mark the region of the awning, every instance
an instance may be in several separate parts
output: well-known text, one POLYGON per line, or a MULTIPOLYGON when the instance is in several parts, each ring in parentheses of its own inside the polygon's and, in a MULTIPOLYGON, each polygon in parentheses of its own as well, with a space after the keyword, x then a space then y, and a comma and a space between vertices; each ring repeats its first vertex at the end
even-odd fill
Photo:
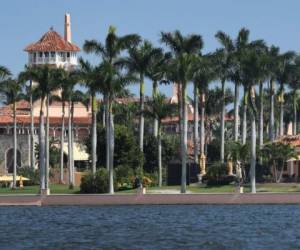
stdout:
POLYGON ((299 154, 296 158, 294 157, 291 158, 286 161, 290 162, 292 161, 296 161, 300 160, 300 156, 299 154))
MULTIPOLYGON (((85 161, 89 160, 89 154, 87 153, 86 152, 85 146, 79 143, 75 143, 74 141, 73 146, 73 157, 74 161, 85 161)), ((64 147, 63 150, 66 155, 68 155, 68 143, 64 143, 64 147)))
MULTIPOLYGON (((4 175, 0 176, 0 182, 12 182, 13 180, 13 175, 4 175)), ((23 181, 27 181, 30 179, 22 176, 16 176, 16 180, 18 181, 22 180, 23 181)))

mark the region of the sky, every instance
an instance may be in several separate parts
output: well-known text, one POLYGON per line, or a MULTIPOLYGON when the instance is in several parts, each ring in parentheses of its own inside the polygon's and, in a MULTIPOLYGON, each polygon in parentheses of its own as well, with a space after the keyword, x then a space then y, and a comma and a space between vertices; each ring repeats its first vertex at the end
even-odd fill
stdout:
MULTIPOLYGON (((71 14, 72 32, 72 41, 81 47, 86 39, 96 39, 103 42, 110 25, 116 26, 118 35, 124 35, 130 33, 137 33, 159 46, 159 35, 161 31, 169 31, 180 30, 183 34, 196 33, 201 35, 204 41, 204 47, 203 52, 211 52, 219 46, 214 36, 217 31, 222 30, 234 38, 242 26, 250 29, 250 39, 264 39, 269 45, 273 44, 280 47, 282 52, 289 50, 300 51, 300 0, 294 0, 158 0, 41 0, 5 0, 1 2, 0 17, 0 65, 5 65, 16 75, 22 70, 27 62, 27 54, 23 50, 29 43, 37 41, 51 26, 62 35, 64 30, 64 14, 67 12, 71 14)), ((171 86, 163 86, 159 88, 170 97, 171 94, 171 86)), ((99 59, 95 57, 88 57, 81 51, 80 56, 90 59, 93 63, 97 63, 99 59)), ((146 88, 146 94, 151 95, 151 85, 148 81, 146 88)), ((130 88, 136 95, 138 92, 138 85, 130 88)))

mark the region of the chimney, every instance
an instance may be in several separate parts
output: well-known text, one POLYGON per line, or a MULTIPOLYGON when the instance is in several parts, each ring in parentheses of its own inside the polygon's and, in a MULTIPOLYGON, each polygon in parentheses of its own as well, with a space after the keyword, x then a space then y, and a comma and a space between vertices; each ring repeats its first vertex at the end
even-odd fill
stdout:
POLYGON ((65 15, 65 21, 64 36, 65 41, 66 41, 70 43, 72 42, 71 39, 71 26, 70 15, 71 14, 67 13, 65 15))

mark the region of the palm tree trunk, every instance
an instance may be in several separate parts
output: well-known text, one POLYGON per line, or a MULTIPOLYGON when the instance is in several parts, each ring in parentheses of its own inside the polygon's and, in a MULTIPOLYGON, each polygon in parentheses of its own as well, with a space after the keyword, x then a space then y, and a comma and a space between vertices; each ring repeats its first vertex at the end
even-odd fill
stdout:
POLYGON ((205 154, 205 148, 204 150, 205 144, 205 96, 204 92, 201 96, 201 110, 200 133, 200 154, 205 154))
POLYGON ((107 101, 106 100, 106 95, 103 95, 103 105, 104 103, 103 107, 102 120, 102 124, 103 128, 105 128, 107 123, 106 120, 107 122, 106 118, 107 114, 107 109, 106 105, 107 101))
POLYGON ((222 80, 222 104, 221 121, 221 140, 220 155, 220 159, 221 163, 224 163, 224 155, 225 137, 225 80, 222 80))
POLYGON ((140 151, 143 152, 143 148, 144 134, 144 100, 144 87, 145 89, 144 82, 144 77, 141 73, 140 78, 140 109, 141 115, 140 113, 139 130, 139 143, 140 151))
POLYGON ((199 125, 199 100, 198 89, 195 83, 194 84, 194 159, 195 163, 198 163, 199 147, 199 129, 198 131, 199 125))
POLYGON ((107 124, 105 132, 106 132, 106 139, 107 137, 106 142, 106 168, 109 173, 110 165, 110 143, 109 139, 110 135, 110 128, 109 123, 110 125, 109 110, 109 101, 107 97, 106 102, 106 124, 107 124))
POLYGON ((92 172, 95 176, 96 171, 97 155, 97 117, 96 119, 97 105, 95 96, 93 93, 92 98, 92 172))
POLYGON ((109 172, 109 193, 112 194, 114 193, 114 180, 113 176, 114 172, 114 126, 112 108, 112 100, 110 100, 109 107, 109 125, 110 129, 109 130, 110 134, 109 139, 109 150, 110 154, 109 165, 110 163, 109 172))
POLYGON ((284 99, 283 101, 284 95, 283 84, 281 84, 280 102, 280 114, 279 123, 280 121, 279 126, 279 135, 282 136, 283 136, 283 131, 284 129, 283 125, 284 127, 283 120, 283 105, 284 99))
POLYGON ((269 127, 269 139, 272 143, 275 139, 274 130, 274 90, 274 83, 272 79, 270 81, 270 110, 269 127))
POLYGON ((263 99, 263 84, 264 83, 260 82, 259 87, 259 94, 260 102, 259 119, 259 145, 261 149, 263 145, 263 110, 264 106, 263 99))
MULTIPOLYGON (((158 119, 156 118, 154 118, 153 133, 156 138, 158 135, 158 119)), ((155 80, 153 83, 152 97, 153 99, 157 96, 158 88, 157 83, 155 80)))
POLYGON ((36 168, 35 167, 35 162, 34 141, 34 121, 33 108, 33 104, 32 87, 32 81, 30 81, 30 117, 31 121, 30 128, 30 164, 32 169, 36 168))
POLYGON ((39 122, 39 159, 40 177, 40 188, 41 193, 44 193, 46 187, 45 182, 45 133, 44 120, 44 116, 43 107, 44 101, 42 98, 41 102, 39 122))
POLYGON ((252 193, 256 193, 256 182, 255 177, 256 159, 256 124, 254 115, 252 115, 251 118, 251 160, 250 173, 251 191, 252 193))
MULTIPOLYGON (((74 124, 73 126, 74 122, 74 103, 72 100, 71 111, 71 148, 74 149, 74 124)), ((72 162, 71 160, 72 166, 72 172, 71 170, 72 175, 72 177, 71 175, 73 185, 75 185, 75 173, 74 156, 74 150, 72 150, 72 162)))
POLYGON ((247 93, 245 85, 244 88, 244 92, 243 109, 243 113, 242 130, 242 143, 243 145, 246 144, 247 132, 247 93))
POLYGON ((60 183, 63 184, 64 182, 64 141, 65 127, 65 123, 64 118, 65 120, 65 103, 63 100, 62 105, 62 117, 61 130, 60 147, 60 183))
POLYGON ((162 153, 161 136, 161 128, 159 123, 158 125, 158 138, 157 136, 158 142, 158 168, 159 172, 158 179, 158 186, 161 187, 162 185, 162 153))
POLYGON ((293 97, 293 117, 294 115, 293 120, 294 118, 293 123, 293 135, 296 135, 297 133, 297 97, 296 99, 297 95, 296 91, 295 90, 293 97))
POLYGON ((68 113, 68 160, 69 178, 69 187, 71 190, 74 186, 72 175, 73 167, 73 156, 72 139, 72 132, 71 115, 71 100, 69 100, 68 106, 69 104, 68 113))
POLYGON ((239 85, 237 84, 235 84, 235 91, 234 108, 234 141, 238 141, 239 135, 239 103, 239 85))
POLYGON ((181 92, 181 104, 180 102, 181 107, 180 108, 182 116, 181 117, 181 128, 182 126, 181 133, 181 149, 182 165, 181 184, 181 193, 186 193, 186 184, 187 186, 186 179, 186 174, 187 154, 187 114, 186 95, 186 86, 183 82, 181 92))
POLYGON ((46 104, 46 135, 45 142, 46 140, 45 157, 45 164, 46 178, 45 183, 46 189, 49 189, 49 158, 50 154, 49 149, 49 95, 47 95, 46 104))
POLYGON ((13 162, 13 184, 12 188, 15 189, 16 189, 16 185, 17 167, 17 131, 16 114, 16 103, 14 100, 13 105, 13 120, 14 124, 13 133, 13 153, 14 157, 13 162))

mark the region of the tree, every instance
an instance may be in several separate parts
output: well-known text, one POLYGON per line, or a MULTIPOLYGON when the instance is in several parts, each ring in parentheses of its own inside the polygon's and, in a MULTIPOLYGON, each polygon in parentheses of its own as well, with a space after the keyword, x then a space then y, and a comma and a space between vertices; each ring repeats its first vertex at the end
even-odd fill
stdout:
MULTIPOLYGON (((131 34, 123 36, 116 36, 116 28, 110 25, 104 44, 95 40, 86 40, 84 44, 83 48, 86 53, 93 53, 99 56, 104 60, 112 64, 117 60, 121 52, 127 49, 137 45, 140 41, 140 37, 136 34, 131 34)), ((92 106, 92 121, 93 125, 92 132, 93 136, 92 138, 93 144, 92 142, 93 147, 92 156, 92 170, 94 174, 96 170, 97 155, 96 157, 96 148, 97 143, 96 132, 96 101, 93 97, 92 106)), ((105 108, 105 119, 108 124, 108 110, 109 109, 105 108)), ((107 98, 108 97, 104 96, 104 101, 107 107, 108 102, 107 98)), ((109 132, 107 129, 107 137, 109 136, 109 132)), ((107 159, 109 159, 109 155, 107 155, 107 159)), ((107 161, 107 167, 109 164, 107 161)))
POLYGON ((263 52, 262 46, 258 45, 259 46, 253 46, 252 45, 244 49, 241 59, 242 82, 243 82, 247 92, 248 103, 250 104, 249 115, 250 113, 251 127, 251 142, 250 146, 251 150, 250 159, 250 172, 251 192, 256 194, 256 182, 255 178, 256 158, 256 122, 257 110, 255 100, 255 91, 254 87, 256 83, 260 80, 260 76, 259 72, 260 68, 260 57, 263 52))
POLYGON ((12 105, 13 115, 13 168, 13 184, 12 188, 15 189, 16 187, 17 165, 17 150, 18 146, 17 141, 17 101, 21 100, 24 96, 22 92, 22 86, 18 80, 10 78, 9 78, 0 82, 0 92, 5 98, 5 104, 8 105, 12 105))
MULTIPOLYGON (((205 110, 206 94, 208 91, 209 83, 215 79, 216 77, 213 64, 212 57, 210 54, 209 54, 202 56, 196 61, 196 68, 193 75, 193 81, 196 88, 195 92, 200 94, 200 110, 201 116, 200 123, 200 155, 205 154, 204 150, 205 142, 205 110)), ((198 143, 197 136, 194 136, 194 159, 198 158, 198 143)), ((198 119, 199 118, 195 117, 194 135, 198 130, 198 119)), ((195 104, 195 114, 199 113, 198 112, 198 108, 195 104)), ((199 96, 197 93, 197 97, 193 99, 198 101, 199 96)))
POLYGON ((128 50, 129 56, 119 60, 118 64, 123 66, 127 68, 130 73, 139 74, 140 94, 140 106, 139 129, 139 144, 141 152, 143 152, 144 125, 144 121, 145 91, 145 87, 144 78, 147 73, 147 69, 150 67, 151 63, 155 57, 160 55, 162 52, 160 48, 154 48, 152 44, 148 41, 144 41, 140 46, 133 47, 128 50))
POLYGON ((184 36, 178 30, 172 33, 166 32, 161 32, 161 42, 167 45, 171 50, 173 54, 173 58, 169 60, 167 75, 167 79, 172 82, 178 83, 180 90, 180 96, 179 100, 180 110, 179 118, 180 122, 180 130, 181 158, 182 162, 181 185, 181 193, 186 193, 186 173, 187 151, 187 116, 186 93, 186 87, 188 83, 192 78, 192 68, 197 56, 203 46, 202 36, 193 34, 184 36))
POLYGON ((284 126, 283 122, 284 112, 284 84, 288 83, 291 77, 292 65, 293 60, 295 57, 295 52, 291 51, 286 52, 286 53, 279 55, 278 62, 278 66, 276 74, 277 80, 280 86, 279 87, 279 98, 278 100, 280 104, 280 118, 279 125, 280 123, 279 132, 280 130, 279 135, 283 137, 284 131, 284 126))
POLYGON ((21 82, 24 82, 29 81, 29 86, 27 86, 26 91, 28 94, 27 98, 25 97, 29 102, 30 108, 30 165, 33 170, 35 167, 35 153, 34 130, 34 122, 33 107, 33 103, 38 100, 37 96, 34 96, 34 88, 32 78, 33 78, 34 70, 32 67, 26 66, 25 67, 24 71, 21 72, 18 77, 21 82))
POLYGON ((166 103, 167 98, 163 94, 157 93, 153 100, 147 104, 147 109, 145 110, 145 114, 156 119, 158 122, 158 129, 157 142, 158 150, 157 154, 158 164, 159 175, 158 173, 159 179, 158 184, 160 188, 162 185, 162 138, 161 123, 164 118, 168 117, 173 113, 176 108, 173 104, 170 104, 166 103))
MULTIPOLYGON (((152 59, 150 63, 147 68, 146 75, 148 77, 152 80, 152 98, 154 99, 158 92, 158 83, 162 81, 165 77, 167 68, 167 63, 168 61, 171 57, 171 53, 163 53, 161 49, 160 52, 154 57, 152 57, 152 59)), ((157 137, 158 133, 158 122, 156 118, 154 118, 153 131, 154 136, 157 137)))
POLYGON ((222 94, 222 100, 221 127, 221 142, 220 159, 221 163, 224 163, 224 159, 225 139, 225 82, 229 79, 232 66, 232 53, 234 49, 234 45, 232 43, 231 39, 224 33, 220 31, 215 35, 215 36, 221 44, 222 48, 217 50, 215 53, 215 58, 217 66, 217 70, 219 78, 221 82, 222 94))
POLYGON ((267 68, 269 76, 269 95, 270 101, 269 99, 270 104, 270 108, 269 127, 269 140, 274 142, 275 138, 275 128, 274 109, 274 103, 275 87, 276 73, 278 66, 279 48, 274 46, 271 46, 268 51, 268 63, 267 68))
POLYGON ((45 101, 47 101, 46 105, 47 113, 49 115, 48 111, 50 94, 55 88, 59 86, 58 82, 57 84, 58 75, 62 73, 62 69, 58 69, 52 68, 48 65, 41 65, 33 67, 31 79, 38 84, 34 88, 33 95, 38 96, 40 100, 40 105, 39 128, 39 157, 40 179, 40 187, 42 193, 48 192, 49 186, 49 131, 48 133, 49 125, 49 119, 47 119, 47 133, 45 133, 44 116, 44 111, 45 101))
POLYGON ((262 150, 262 154, 266 161, 272 166, 272 170, 274 177, 275 182, 278 183, 280 182, 283 174, 284 166, 289 159, 297 157, 297 153, 295 151, 293 147, 288 144, 286 144, 279 142, 272 142, 274 143, 269 143, 264 146, 262 150))
POLYGON ((296 135, 297 133, 297 111, 298 107, 299 95, 298 91, 300 87, 300 58, 298 55, 295 59, 295 65, 292 66, 291 73, 290 81, 289 86, 291 88, 293 113, 293 135, 296 135))

